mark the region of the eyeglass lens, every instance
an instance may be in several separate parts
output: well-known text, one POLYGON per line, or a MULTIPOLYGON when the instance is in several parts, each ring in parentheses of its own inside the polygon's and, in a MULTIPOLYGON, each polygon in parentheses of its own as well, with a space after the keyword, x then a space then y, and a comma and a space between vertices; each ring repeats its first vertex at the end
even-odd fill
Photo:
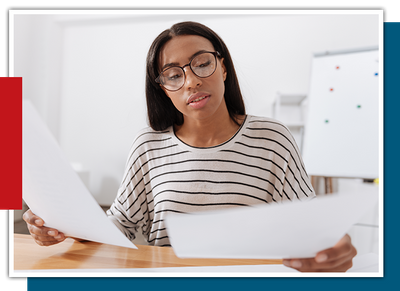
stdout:
MULTIPOLYGON (((213 74, 216 68, 216 58, 214 54, 207 52, 198 55, 190 61, 190 68, 194 74, 201 78, 209 77, 213 74)), ((164 71, 160 75, 160 81, 163 86, 168 90, 178 90, 184 85, 185 81, 185 74, 182 67, 172 67, 164 71)))

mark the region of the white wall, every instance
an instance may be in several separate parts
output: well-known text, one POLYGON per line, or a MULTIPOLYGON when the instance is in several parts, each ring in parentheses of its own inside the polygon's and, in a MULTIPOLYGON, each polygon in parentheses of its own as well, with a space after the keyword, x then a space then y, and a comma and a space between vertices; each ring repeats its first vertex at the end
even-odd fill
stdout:
POLYGON ((378 45, 378 16, 368 15, 165 15, 53 15, 18 15, 15 19, 15 52, 14 75, 23 77, 24 89, 24 98, 31 99, 57 139, 71 162, 77 162, 90 172, 89 190, 101 205, 109 205, 115 196, 130 146, 136 132, 146 125, 144 83, 145 57, 151 42, 161 31, 182 20, 192 20, 201 22, 213 29, 222 37, 229 48, 234 61, 249 114, 270 116, 273 102, 277 91, 289 93, 308 93, 312 52, 347 49, 378 45))

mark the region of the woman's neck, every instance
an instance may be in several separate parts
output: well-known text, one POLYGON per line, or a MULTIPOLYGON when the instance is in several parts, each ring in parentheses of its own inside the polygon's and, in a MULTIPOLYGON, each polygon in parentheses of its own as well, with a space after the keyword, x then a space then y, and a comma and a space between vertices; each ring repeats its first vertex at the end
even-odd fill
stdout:
POLYGON ((184 123, 180 126, 174 126, 176 136, 188 145, 196 147, 209 147, 221 144, 230 139, 238 130, 245 118, 245 116, 240 116, 236 118, 236 122, 230 117, 228 111, 227 114, 220 115, 215 117, 202 120, 196 120, 188 118, 184 119, 184 123))

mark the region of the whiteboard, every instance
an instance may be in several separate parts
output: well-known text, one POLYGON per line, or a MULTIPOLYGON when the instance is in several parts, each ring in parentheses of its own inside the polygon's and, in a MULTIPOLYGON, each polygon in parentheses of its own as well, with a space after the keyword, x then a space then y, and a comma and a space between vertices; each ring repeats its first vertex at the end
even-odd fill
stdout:
POLYGON ((366 178, 378 178, 379 168, 379 60, 378 48, 355 51, 326 54, 315 54, 312 60, 312 66, 310 88, 308 99, 308 109, 304 135, 303 156, 306 169, 310 175, 333 177, 366 178))

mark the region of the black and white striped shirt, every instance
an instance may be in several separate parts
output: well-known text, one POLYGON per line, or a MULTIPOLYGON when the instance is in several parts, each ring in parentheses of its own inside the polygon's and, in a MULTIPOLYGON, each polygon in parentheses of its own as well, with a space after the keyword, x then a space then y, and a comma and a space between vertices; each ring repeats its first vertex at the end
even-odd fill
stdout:
POLYGON ((311 198, 315 195, 295 141, 287 128, 281 123, 273 119, 248 115, 237 133, 228 141, 217 146, 205 148, 192 147, 184 143, 176 137, 172 127, 162 132, 157 132, 149 128, 142 130, 133 143, 122 182, 115 200, 107 214, 130 239, 134 239, 134 233, 142 228, 144 236, 152 246, 169 246, 170 244, 164 222, 165 216, 172 212, 180 213, 219 209, 238 206, 246 206, 261 203, 277 203, 287 200, 311 198))

